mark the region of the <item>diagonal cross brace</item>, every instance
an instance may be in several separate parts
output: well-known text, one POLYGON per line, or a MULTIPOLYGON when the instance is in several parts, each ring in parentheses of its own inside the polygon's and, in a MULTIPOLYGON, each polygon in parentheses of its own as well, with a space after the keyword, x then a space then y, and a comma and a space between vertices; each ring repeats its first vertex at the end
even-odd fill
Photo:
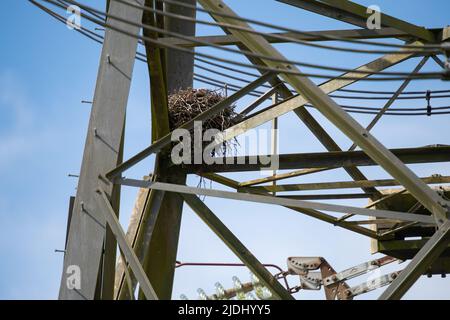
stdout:
POLYGON ((187 194, 200 195, 219 198, 269 204, 285 206, 285 207, 306 209, 319 210, 343 213, 352 213, 356 215, 361 215, 415 222, 420 222, 428 224, 432 224, 434 220, 430 216, 419 214, 414 214, 395 211, 383 210, 375 210, 363 208, 330 204, 308 201, 276 197, 256 194, 238 193, 213 189, 195 188, 182 185, 158 182, 130 179, 123 178, 115 181, 117 184, 135 187, 145 188, 187 194))
POLYGON ((140 284, 140 288, 144 293, 148 300, 159 300, 145 273, 141 264, 133 249, 127 241, 125 233, 122 228, 115 212, 104 190, 100 188, 97 191, 98 200, 101 206, 103 206, 107 210, 103 210, 107 222, 116 238, 119 247, 126 259, 134 275, 140 284))
POLYGON ((409 264, 383 293, 378 300, 399 300, 416 281, 419 277, 425 273, 427 269, 440 255, 448 246, 450 242, 450 220, 448 220, 438 228, 435 233, 415 256, 409 264))
MULTIPOLYGON (((343 0, 277 0, 277 1, 304 9, 342 21, 365 28, 367 28, 367 22, 373 11, 363 6, 351 1, 343 0)), ((419 26, 413 24, 383 13, 380 13, 380 21, 382 27, 390 27, 403 32, 413 37, 429 42, 434 42, 436 39, 435 35, 429 30, 423 27, 419 26)))
POLYGON ((239 240, 220 220, 197 196, 189 194, 182 194, 182 196, 186 202, 197 215, 210 227, 212 231, 218 235, 221 239, 236 255, 255 275, 278 299, 289 300, 295 300, 292 296, 276 279, 239 240))
MULTIPOLYGON (((184 124, 178 129, 185 129, 189 130, 193 128, 196 121, 204 121, 209 119, 220 112, 227 107, 267 81, 275 75, 271 72, 267 72, 256 80, 215 105, 184 124)), ((130 168, 152 154, 157 153, 172 142, 172 133, 169 133, 151 145, 134 156, 108 172, 105 176, 109 179, 112 180, 117 177, 123 172, 130 168)))
MULTIPOLYGON (((438 224, 443 224, 447 217, 447 211, 442 207, 443 199, 423 182, 405 165, 354 119, 350 116, 333 100, 319 88, 308 78, 303 76, 286 73, 282 73, 282 70, 301 72, 296 66, 286 63, 277 62, 270 60, 264 60, 265 65, 280 70, 282 78, 312 103, 321 113, 354 142, 376 162, 396 179, 403 184, 406 189, 433 214, 438 224)), ((287 59, 267 41, 264 37, 235 30, 230 30, 231 33, 243 43, 253 52, 283 60, 287 59)), ((223 1, 199 0, 199 3, 206 9, 215 12, 226 14, 228 16, 238 16, 223 1)), ((252 28, 244 22, 229 18, 221 17, 213 15, 215 20, 225 23, 233 23, 248 29, 252 28)))

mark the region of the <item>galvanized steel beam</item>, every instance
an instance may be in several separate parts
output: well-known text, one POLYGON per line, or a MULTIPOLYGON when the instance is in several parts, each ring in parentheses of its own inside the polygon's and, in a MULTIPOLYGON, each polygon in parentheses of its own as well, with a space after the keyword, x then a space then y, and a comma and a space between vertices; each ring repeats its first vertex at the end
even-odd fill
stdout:
MULTIPOLYGON (((335 19, 347 22, 365 28, 367 27, 367 21, 371 14, 367 8, 351 1, 343 0, 276 0, 278 1, 318 13, 335 19)), ((383 13, 380 14, 381 27, 387 27, 394 28, 402 31, 413 37, 429 42, 437 41, 435 35, 430 31, 423 27, 418 26, 383 13)))
POLYGON ((140 288, 144 293, 148 300, 158 300, 158 298, 140 263, 140 262, 135 253, 126 239, 126 236, 122 228, 115 212, 105 191, 100 188, 97 191, 98 202, 107 210, 103 210, 106 220, 117 240, 117 242, 127 261, 134 275, 137 279, 140 285, 140 288))
MULTIPOLYGON (((120 162, 120 151, 122 143, 125 120, 125 113, 137 47, 137 39, 107 28, 101 56, 100 64, 92 109, 89 124, 76 198, 71 221, 59 295, 59 299, 84 299, 91 300, 95 298, 97 283, 101 288, 102 280, 100 276, 103 268, 101 264, 105 243, 106 225, 103 207, 99 207, 95 197, 95 191, 100 182, 109 196, 115 193, 112 184, 102 181, 99 176, 120 162), (74 290, 68 287, 67 282, 69 275, 67 271, 70 266, 78 266, 81 272, 80 278, 81 284, 80 289, 74 290)), ((109 9, 109 13, 137 23, 141 23, 142 10, 116 2, 112 2, 109 9)), ((123 24, 111 18, 107 24, 121 28, 132 34, 139 35, 140 28, 123 24)))
MULTIPOLYGON (((447 217, 447 211, 442 207, 441 203, 443 199, 418 178, 415 174, 354 119, 345 112, 342 108, 307 77, 285 73, 281 73, 281 77, 290 84, 300 93, 304 96, 329 120, 335 125, 375 161, 381 165, 384 169, 405 186, 406 189, 433 214, 438 224, 442 224, 447 217)), ((235 30, 229 31, 242 41, 249 49, 256 53, 269 56, 283 60, 287 60, 281 53, 270 45, 263 37, 235 30)), ((223 1, 199 0, 199 3, 205 8, 212 11, 226 14, 229 16, 237 16, 223 1)), ((288 70, 297 72, 301 72, 296 66, 285 63, 276 62, 272 60, 264 60, 265 64, 270 67, 281 70, 288 70)), ((231 23, 247 28, 251 28, 248 24, 228 18, 213 15, 215 20, 226 23, 231 23)))
MULTIPOLYGON (((280 154, 278 160, 280 170, 318 168, 321 172, 324 167, 335 168, 357 166, 373 166, 378 164, 362 151, 342 151, 338 152, 301 153, 297 154, 280 154)), ((220 160, 220 164, 212 164, 207 166, 194 164, 190 165, 189 164, 183 165, 184 169, 189 173, 204 172, 214 172, 218 173, 223 172, 235 172, 258 171, 268 166, 260 156, 240 156, 236 157, 228 157, 220 160)), ((436 147, 404 148, 405 149, 392 149, 389 151, 404 163, 409 164, 420 163, 450 162, 450 146, 438 146, 436 147)))
POLYGON ((330 204, 290 199, 280 198, 272 196, 252 194, 240 193, 210 189, 197 188, 180 185, 131 179, 122 178, 117 180, 116 183, 123 185, 142 188, 147 188, 171 192, 187 194, 200 195, 227 199, 278 205, 289 207, 305 209, 319 210, 343 213, 351 213, 357 215, 371 216, 376 217, 426 223, 433 223, 432 217, 418 214, 412 214, 394 211, 382 210, 376 210, 330 204))
POLYGON ((186 202, 191 208, 211 229, 236 255, 255 275, 260 280, 262 284, 268 288, 277 299, 288 300, 295 300, 292 296, 278 281, 257 259, 242 243, 197 196, 188 194, 182 194, 182 196, 186 202))
MULTIPOLYGON (((207 120, 219 113, 225 108, 241 98, 273 77, 274 73, 268 72, 248 85, 244 87, 230 96, 186 123, 179 128, 189 130, 194 127, 194 122, 207 120)), ((112 180, 120 175, 120 174, 133 166, 152 154, 157 153, 172 142, 171 140, 172 136, 170 133, 165 136, 137 154, 108 172, 105 176, 109 179, 112 180)))
POLYGON ((435 233, 420 250, 411 261, 408 265, 383 293, 379 299, 382 300, 400 300, 408 290, 427 269, 440 255, 447 247, 450 242, 450 220, 448 220, 439 227, 435 233))

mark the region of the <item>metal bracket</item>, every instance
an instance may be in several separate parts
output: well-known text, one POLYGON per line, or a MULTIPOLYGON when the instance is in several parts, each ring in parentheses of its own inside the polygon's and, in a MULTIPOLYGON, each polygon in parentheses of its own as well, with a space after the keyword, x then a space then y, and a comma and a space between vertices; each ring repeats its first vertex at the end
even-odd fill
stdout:
POLYGON ((400 273, 400 271, 399 271, 384 275, 381 276, 353 287, 349 289, 346 293, 348 297, 354 297, 374 290, 385 286, 391 283, 397 278, 400 273))
POLYGON ((382 258, 363 263, 354 267, 347 269, 332 276, 328 277, 324 279, 324 285, 330 285, 334 283, 351 279, 367 273, 393 262, 398 261, 398 259, 388 256, 382 258))
POLYGON ((340 272, 335 271, 323 257, 290 257, 287 261, 289 275, 299 275, 300 279, 300 285, 297 289, 310 290, 320 290, 323 285, 327 300, 349 300, 358 295, 371 291, 389 284, 397 278, 399 272, 396 272, 381 276, 351 288, 345 281, 370 272, 383 266, 399 260, 390 256, 386 256, 381 258, 372 260, 347 269, 340 272), (319 269, 321 272, 311 272, 319 269))
POLYGON ((294 274, 303 276, 308 275, 309 271, 318 270, 323 262, 323 258, 317 257, 289 257, 287 260, 288 269, 291 274, 294 274))
POLYGON ((322 280, 322 276, 321 272, 310 272, 306 275, 300 275, 300 279, 301 289, 310 290, 320 290, 322 286, 323 281, 322 280))

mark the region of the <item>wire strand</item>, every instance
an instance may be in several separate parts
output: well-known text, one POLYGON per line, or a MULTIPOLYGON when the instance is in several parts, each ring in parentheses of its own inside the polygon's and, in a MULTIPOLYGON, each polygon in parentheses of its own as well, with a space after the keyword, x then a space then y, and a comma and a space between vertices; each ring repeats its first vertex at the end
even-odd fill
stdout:
MULTIPOLYGON (((391 112, 385 113, 385 115, 406 116, 410 116, 431 115, 427 112, 406 112, 409 111, 427 111, 427 108, 407 108, 397 109, 393 108, 389 111, 401 111, 399 112, 391 112)), ((350 113, 367 114, 376 114, 382 109, 378 108, 360 107, 356 106, 340 105, 343 109, 350 113)), ((223 84, 214 79, 199 75, 195 75, 194 80, 221 88, 223 84)), ((98 43, 102 44, 103 42, 89 35, 92 34, 99 38, 103 38, 102 36, 95 33, 88 29, 82 27, 81 29, 74 29, 98 43)), ((41 9, 62 23, 66 23, 63 17, 53 12, 40 4, 35 4, 41 9)), ((241 89, 241 87, 227 83, 229 90, 235 92, 241 89)), ((138 52, 136 57, 139 61, 147 63, 145 55, 138 52)), ((433 110, 449 110, 450 106, 446 106, 444 107, 434 107, 433 110)), ((264 93, 253 91, 248 94, 257 97, 264 93)), ((450 112, 442 112, 432 112, 432 115, 450 114, 450 112)), ((306 105, 306 107, 315 108, 313 105, 306 105)))
MULTIPOLYGON (((97 13, 104 15, 109 18, 131 25, 164 34, 173 36, 181 39, 193 41, 199 43, 206 44, 216 49, 232 53, 254 57, 260 59, 286 64, 296 65, 311 68, 340 72, 352 73, 368 75, 377 75, 404 76, 409 79, 413 78, 424 79, 422 78, 432 79, 435 77, 440 77, 444 74, 440 72, 418 73, 413 75, 409 73, 399 72, 374 72, 359 70, 318 65, 299 61, 294 61, 258 54, 243 50, 238 50, 198 40, 192 37, 182 35, 178 33, 169 31, 159 28, 129 21, 120 17, 106 13, 72 0, 67 0, 67 2, 80 6, 82 8, 92 10, 97 13)), ((292 73, 305 76, 331 78, 336 76, 327 76, 293 71, 286 68, 272 68, 264 66, 264 68, 270 68, 266 71, 271 71, 279 73, 292 73)), ((158 44, 164 47, 174 47, 181 51, 185 51, 191 54, 205 55, 202 53, 196 53, 192 50, 182 48, 153 39, 146 37, 140 36, 146 41, 158 44)), ((54 5, 61 6, 53 0, 42 0, 54 5)), ((109 27, 113 29, 115 28, 117 32, 124 31, 110 25, 109 27)), ((108 24, 101 21, 97 21, 97 24, 103 24, 107 26, 108 24)), ((85 17, 90 20, 94 21, 93 17, 85 17)), ((260 69, 262 66, 258 66, 260 69)))
MULTIPOLYGON (((176 19, 198 23, 200 24, 218 27, 242 31, 249 33, 267 37, 268 34, 251 29, 226 23, 207 21, 171 13, 149 7, 131 3, 121 0, 114 0, 114 1, 150 12, 167 17, 171 17, 176 19)), ((347 52, 371 54, 381 53, 382 54, 394 53, 396 51, 388 50, 369 50, 339 47, 315 43, 291 37, 286 35, 276 34, 270 34, 270 37, 276 39, 292 43, 324 49, 347 52)), ((441 51, 436 49, 432 50, 427 50, 426 48, 422 48, 422 50, 406 50, 405 46, 399 46, 404 49, 404 53, 410 53, 414 54, 423 52, 430 53, 437 53, 441 51)))
MULTIPOLYGON (((160 41, 143 36, 136 35, 124 30, 87 16, 82 13, 80 14, 90 21, 101 26, 131 37, 161 46, 162 47, 177 50, 189 54, 196 55, 226 63, 237 65, 243 67, 279 73, 290 74, 326 79, 335 79, 337 78, 345 80, 366 81, 390 81, 403 80, 408 78, 402 77, 382 78, 384 77, 368 78, 328 75, 322 75, 298 72, 281 68, 277 69, 261 65, 256 66, 252 64, 248 64, 224 58, 221 58, 207 54, 201 53, 160 42, 160 41)), ((43 0, 62 8, 64 8, 50 0, 43 0)), ((30 3, 36 4, 36 0, 29 0, 30 3)), ((417 78, 419 81, 421 78, 417 78)))
MULTIPOLYGON (((399 48, 403 48, 405 46, 395 44, 380 42, 376 42, 364 40, 359 40, 344 38, 336 36, 327 35, 321 34, 314 32, 302 31, 295 29, 289 28, 268 23, 257 20, 230 15, 214 11, 209 10, 188 4, 173 0, 155 0, 160 2, 172 4, 182 7, 189 8, 194 10, 199 11, 213 15, 229 18, 236 20, 258 25, 269 28, 293 33, 301 35, 313 36, 327 40, 348 42, 360 44, 380 46, 399 48)), ((425 44, 424 46, 407 45, 408 48, 420 49, 427 48, 431 48, 441 50, 445 50, 444 46, 438 45, 425 44)), ((123 2, 123 0, 112 0, 114 1, 123 2)))

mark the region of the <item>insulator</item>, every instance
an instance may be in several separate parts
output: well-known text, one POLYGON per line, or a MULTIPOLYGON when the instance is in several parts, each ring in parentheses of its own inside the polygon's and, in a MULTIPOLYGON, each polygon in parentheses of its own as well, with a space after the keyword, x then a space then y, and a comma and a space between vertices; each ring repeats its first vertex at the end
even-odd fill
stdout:
POLYGON ((180 295, 180 300, 189 300, 187 296, 183 294, 180 295))
POLYGON ((237 300, 246 300, 246 295, 243 291, 243 287, 241 281, 235 276, 233 276, 232 281, 233 279, 234 288, 236 291, 236 296, 237 300))
POLYGON ((216 296, 218 300, 226 300, 225 293, 225 289, 218 281, 215 285, 216 289, 216 296))
POLYGON ((272 298, 272 293, 266 287, 262 285, 258 278, 253 274, 251 272, 251 278, 255 294, 261 300, 268 300, 272 298))
POLYGON ((206 294, 203 289, 199 288, 197 291, 199 296, 199 300, 209 300, 207 295, 206 294))
POLYGON ((258 300, 250 291, 248 294, 247 292, 246 299, 247 300, 258 300))

